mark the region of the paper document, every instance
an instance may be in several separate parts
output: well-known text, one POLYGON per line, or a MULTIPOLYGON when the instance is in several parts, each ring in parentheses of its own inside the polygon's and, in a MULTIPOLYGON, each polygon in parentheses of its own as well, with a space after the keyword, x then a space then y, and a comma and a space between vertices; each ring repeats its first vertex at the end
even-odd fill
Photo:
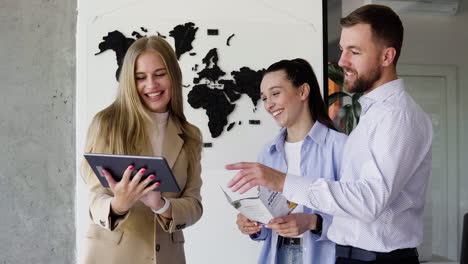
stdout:
POLYGON ((262 188, 258 191, 250 191, 242 195, 234 192, 227 188, 221 187, 229 203, 241 213, 249 219, 263 224, 268 224, 271 219, 289 214, 297 205, 297 204, 288 201, 281 193, 262 188))

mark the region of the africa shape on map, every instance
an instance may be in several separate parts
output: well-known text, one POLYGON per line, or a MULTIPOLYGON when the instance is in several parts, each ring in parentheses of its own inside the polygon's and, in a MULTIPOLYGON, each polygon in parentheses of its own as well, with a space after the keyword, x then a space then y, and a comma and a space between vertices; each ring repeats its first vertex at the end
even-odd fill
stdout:
MULTIPOLYGON (((196 71, 197 75, 193 80, 193 86, 188 95, 188 102, 190 106, 196 109, 202 108, 206 110, 206 114, 208 118, 208 126, 212 138, 220 137, 226 126, 229 132, 237 122, 231 122, 228 126, 228 117, 234 110, 236 106, 235 102, 244 94, 248 96, 251 100, 255 112, 260 95, 260 83, 265 70, 253 70, 245 66, 231 72, 232 79, 222 78, 227 74, 218 66, 218 53, 217 48, 212 48, 205 56, 202 60, 204 67, 199 72, 197 64, 192 67, 192 70, 196 71)), ((122 33, 116 30, 103 37, 103 41, 99 45, 99 52, 94 55, 98 55, 108 50, 112 50, 116 53, 117 65, 116 75, 117 81, 119 75, 125 53, 129 47, 135 40, 145 36, 133 30, 132 37, 127 37, 122 33)), ((189 52, 195 49, 191 46, 199 29, 193 22, 188 22, 174 27, 169 33, 170 37, 174 38, 175 47, 175 52, 178 60, 183 54, 187 53, 191 56, 195 56, 196 52, 189 52)), ((230 41, 234 35, 233 33, 227 40, 226 45, 230 47, 230 41)), ((260 120, 250 120, 249 124, 259 124, 260 120)), ((149 31, 142 26, 141 30, 144 34, 149 31)), ((208 33, 213 32, 217 36, 217 30, 208 30, 208 33)), ((165 38, 167 37, 158 32, 158 36, 165 38)), ((237 124, 242 125, 241 120, 237 124)))

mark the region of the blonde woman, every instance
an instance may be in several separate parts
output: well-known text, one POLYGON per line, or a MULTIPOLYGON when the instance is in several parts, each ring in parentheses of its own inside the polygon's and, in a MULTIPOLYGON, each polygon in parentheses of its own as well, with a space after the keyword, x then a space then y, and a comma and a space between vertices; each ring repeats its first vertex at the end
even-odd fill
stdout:
POLYGON ((164 39, 153 36, 139 39, 132 44, 126 53, 119 79, 119 88, 117 97, 113 103, 95 116, 89 128, 85 149, 85 152, 120 154, 165 156, 181 189, 181 193, 163 193, 152 191, 157 185, 146 186, 154 175, 150 175, 146 180, 140 181, 144 172, 144 168, 134 168, 131 164, 117 183, 108 172, 104 172, 111 188, 103 188, 87 163, 83 163, 82 177, 89 188, 90 197, 90 205, 89 209, 90 223, 87 235, 84 263, 185 263, 183 229, 192 225, 200 219, 202 212, 200 190, 202 183, 200 176, 201 135, 198 128, 188 123, 183 112, 182 89, 182 75, 174 51, 164 39), (138 170, 134 177, 130 177, 132 170, 138 170))

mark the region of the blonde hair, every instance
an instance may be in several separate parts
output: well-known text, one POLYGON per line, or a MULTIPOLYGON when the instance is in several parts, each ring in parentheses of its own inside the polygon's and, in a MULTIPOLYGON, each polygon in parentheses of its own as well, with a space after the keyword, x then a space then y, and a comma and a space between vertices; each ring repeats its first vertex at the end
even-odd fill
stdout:
POLYGON ((170 101, 168 105, 169 117, 182 131, 183 147, 189 157, 189 167, 193 167, 194 162, 199 162, 198 158, 201 151, 201 134, 198 128, 188 123, 183 111, 182 86, 182 74, 174 50, 163 38, 155 36, 139 38, 130 46, 125 55, 119 78, 118 94, 114 102, 108 107, 96 114, 89 129, 85 148, 86 152, 132 155, 152 155, 152 152, 148 128, 148 124, 152 124, 153 121, 139 96, 135 83, 135 65, 139 55, 148 50, 153 50, 159 53, 166 67, 172 85, 170 101))

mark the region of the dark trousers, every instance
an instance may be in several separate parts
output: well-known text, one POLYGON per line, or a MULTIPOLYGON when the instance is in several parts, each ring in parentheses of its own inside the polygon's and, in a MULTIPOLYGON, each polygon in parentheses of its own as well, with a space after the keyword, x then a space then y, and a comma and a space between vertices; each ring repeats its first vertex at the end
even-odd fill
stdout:
POLYGON ((383 260, 365 261, 356 260, 338 257, 336 260, 336 264, 418 264, 420 263, 418 259, 418 257, 410 257, 398 259, 383 260))
POLYGON ((359 248, 348 246, 336 245, 336 264, 419 264, 417 249, 413 248, 398 249, 390 252, 385 253, 379 252, 369 251, 359 248))

